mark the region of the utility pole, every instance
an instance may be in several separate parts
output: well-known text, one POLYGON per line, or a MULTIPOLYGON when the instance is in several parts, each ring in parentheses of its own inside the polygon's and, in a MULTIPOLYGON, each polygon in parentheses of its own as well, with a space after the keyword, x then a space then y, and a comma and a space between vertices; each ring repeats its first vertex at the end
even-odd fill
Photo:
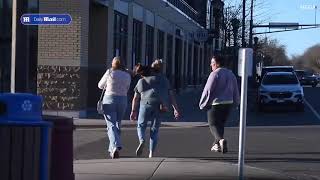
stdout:
POLYGON ((246 19, 245 14, 246 7, 245 9, 246 5, 246 0, 243 0, 243 2, 242 7, 243 5, 242 16, 243 16, 242 19, 242 46, 243 48, 246 47, 245 38, 245 17, 246 19))
POLYGON ((251 0, 250 15, 250 25, 249 40, 249 47, 252 48, 253 46, 253 41, 252 43, 253 37, 253 31, 252 33, 253 29, 253 6, 254 0, 251 0))
POLYGON ((11 93, 15 93, 15 75, 16 57, 16 30, 17 12, 17 0, 12 0, 12 39, 11 56, 11 76, 10 81, 11 85, 10 88, 11 93))

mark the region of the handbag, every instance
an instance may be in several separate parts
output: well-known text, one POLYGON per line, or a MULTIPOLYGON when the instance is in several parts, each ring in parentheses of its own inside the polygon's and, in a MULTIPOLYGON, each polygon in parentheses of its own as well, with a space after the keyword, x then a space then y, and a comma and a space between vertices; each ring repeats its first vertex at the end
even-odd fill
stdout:
MULTIPOLYGON (((106 84, 102 91, 98 102, 97 103, 97 110, 98 114, 104 114, 103 107, 103 98, 106 88, 106 84)), ((111 68, 109 71, 109 76, 111 76, 112 70, 111 68)))
POLYGON ((97 103, 97 110, 98 114, 104 114, 103 107, 103 101, 102 103, 104 92, 105 94, 105 87, 102 91, 99 101, 97 103))

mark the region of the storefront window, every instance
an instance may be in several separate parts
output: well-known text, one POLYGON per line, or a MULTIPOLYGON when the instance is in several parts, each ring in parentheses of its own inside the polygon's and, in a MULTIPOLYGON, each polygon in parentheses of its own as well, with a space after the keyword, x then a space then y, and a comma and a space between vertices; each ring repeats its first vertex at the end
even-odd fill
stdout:
POLYGON ((158 53, 157 51, 157 57, 161 59, 165 58, 164 57, 164 32, 163 32, 159 30, 158 30, 157 49, 158 53))
POLYGON ((116 11, 115 10, 114 19, 115 17, 114 22, 114 56, 120 56, 120 57, 122 60, 124 65, 126 65, 127 59, 127 35, 128 31, 127 24, 128 26, 127 20, 127 16, 116 11))
POLYGON ((145 64, 147 65, 151 65, 152 61, 153 61, 154 49, 154 28, 151 26, 147 25, 146 30, 146 46, 145 50, 146 48, 145 61, 146 61, 145 64))
POLYGON ((187 72, 188 80, 188 84, 192 84, 192 79, 191 75, 192 69, 192 45, 190 42, 188 45, 188 60, 187 58, 188 63, 187 63, 188 65, 187 70, 188 74, 187 72))
POLYGON ((175 46, 175 62, 174 60, 175 64, 175 88, 178 90, 180 88, 181 78, 181 73, 182 57, 182 40, 178 38, 176 38, 175 41, 176 41, 175 46))
POLYGON ((172 52, 173 46, 173 39, 172 35, 169 35, 168 33, 167 40, 167 51, 166 66, 166 74, 169 79, 169 80, 173 80, 171 79, 172 67, 172 58, 173 50, 172 52))
POLYGON ((199 57, 198 53, 198 49, 199 49, 198 45, 195 44, 194 47, 194 53, 193 68, 193 84, 195 85, 197 84, 198 76, 198 61, 199 63, 198 59, 199 61, 198 57, 199 57))
POLYGON ((137 63, 141 63, 141 50, 142 32, 142 23, 140 21, 136 20, 134 20, 133 23, 133 32, 132 51, 132 66, 136 65, 137 63))

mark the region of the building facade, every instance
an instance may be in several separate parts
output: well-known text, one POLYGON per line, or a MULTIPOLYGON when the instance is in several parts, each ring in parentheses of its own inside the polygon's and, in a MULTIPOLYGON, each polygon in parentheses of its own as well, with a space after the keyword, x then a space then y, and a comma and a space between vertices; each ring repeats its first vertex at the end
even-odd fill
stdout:
POLYGON ((197 22, 197 16, 198 12, 183 0, 93 0, 42 0, 37 3, 38 13, 57 13, 70 14, 73 22, 67 26, 37 26, 37 47, 36 51, 37 59, 37 64, 32 67, 37 71, 36 86, 37 94, 44 96, 44 109, 47 114, 71 116, 76 117, 85 117, 95 110, 96 104, 101 92, 96 86, 104 72, 111 66, 111 61, 114 56, 120 56, 127 68, 132 69, 137 62, 149 66, 155 58, 162 58, 165 62, 165 72, 174 88, 178 90, 193 86, 200 85, 210 71, 209 64, 213 49, 204 41, 198 41, 195 36, 206 28, 197 22))
MULTIPOLYGON (((35 26, 24 26, 20 23, 20 19, 18 18, 17 19, 16 49, 16 73, 17 79, 15 84, 16 92, 23 92, 36 93, 37 65, 37 51, 38 45, 37 41, 38 36, 37 31, 38 28, 35 26)), ((11 29, 12 23, 12 0, 0 0, 0 92, 9 92, 10 90, 11 59, 11 39, 12 33, 11 29)), ((17 3, 17 17, 20 17, 25 13, 38 13, 38 0, 18 0, 17 3)))

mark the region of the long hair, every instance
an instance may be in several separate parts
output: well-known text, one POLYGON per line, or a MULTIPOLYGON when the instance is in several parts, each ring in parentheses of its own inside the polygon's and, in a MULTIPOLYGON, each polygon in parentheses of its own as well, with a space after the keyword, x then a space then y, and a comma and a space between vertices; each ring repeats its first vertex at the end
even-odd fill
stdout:
POLYGON ((141 65, 141 67, 140 65, 138 69, 137 67, 137 74, 138 74, 145 77, 148 76, 152 75, 151 74, 151 68, 149 66, 145 66, 141 65))

